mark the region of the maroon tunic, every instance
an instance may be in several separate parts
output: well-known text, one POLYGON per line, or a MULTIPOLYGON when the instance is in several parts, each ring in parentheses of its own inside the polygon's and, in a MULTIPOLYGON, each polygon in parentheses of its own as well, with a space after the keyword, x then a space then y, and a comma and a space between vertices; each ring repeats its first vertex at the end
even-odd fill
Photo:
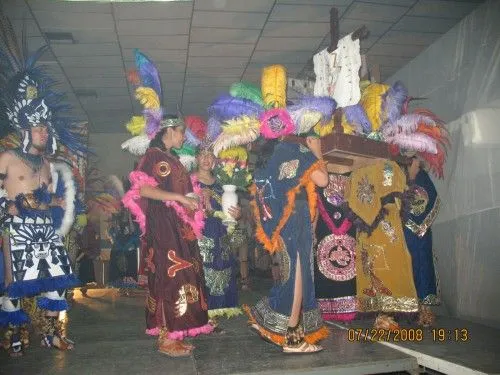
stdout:
MULTIPOLYGON (((161 201, 149 199, 142 199, 146 216, 146 231, 143 243, 144 249, 145 265, 148 276, 149 292, 146 303, 146 320, 148 329, 166 327, 168 332, 184 331, 206 325, 208 321, 206 297, 202 264, 196 238, 191 228, 182 222, 174 208, 168 207, 161 201)), ((157 148, 150 148, 142 159, 137 169, 153 177, 159 183, 158 187, 165 191, 177 193, 184 195, 192 191, 192 187, 188 173, 176 157, 157 148)))

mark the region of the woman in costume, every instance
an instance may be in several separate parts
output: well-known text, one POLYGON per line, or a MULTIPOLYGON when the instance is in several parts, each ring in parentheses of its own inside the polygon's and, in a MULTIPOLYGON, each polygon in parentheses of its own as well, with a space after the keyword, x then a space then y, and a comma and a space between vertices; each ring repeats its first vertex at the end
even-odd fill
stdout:
POLYGON ((313 279, 312 248, 313 238, 312 223, 316 214, 316 197, 315 186, 327 186, 328 176, 322 159, 319 138, 307 137, 307 148, 301 144, 284 140, 280 142, 276 140, 269 141, 259 155, 255 172, 255 184, 252 189, 255 198, 253 202, 254 216, 257 225, 256 236, 266 249, 278 257, 282 274, 280 284, 273 287, 268 295, 247 311, 253 329, 257 330, 261 336, 283 347, 284 353, 308 353, 320 351, 323 347, 313 344, 327 336, 328 332, 324 326, 315 297, 313 279))
POLYGON ((214 328, 208 322, 207 303, 202 262, 197 242, 203 228, 204 215, 199 202, 201 192, 196 182, 192 183, 189 174, 172 150, 181 148, 184 141, 184 123, 181 119, 164 116, 162 106, 162 89, 157 69, 148 57, 136 49, 135 56, 138 76, 133 77, 132 83, 137 86, 135 90, 136 96, 145 107, 144 117, 134 117, 127 127, 136 136, 121 145, 134 154, 144 155, 136 168, 129 176, 131 187, 122 200, 125 207, 129 209, 139 224, 143 237, 141 253, 144 258, 148 279, 148 293, 146 305, 146 316, 147 334, 159 335, 158 348, 160 352, 174 357, 190 355, 194 347, 184 342, 184 338, 212 332, 214 328))
POLYGON ((148 280, 149 294, 147 298, 146 319, 148 333, 155 334, 161 329, 159 341, 159 351, 171 356, 189 355, 194 347, 183 342, 183 338, 213 331, 213 327, 208 324, 207 305, 201 260, 194 230, 199 230, 200 213, 197 200, 187 196, 193 189, 188 173, 178 159, 170 151, 172 147, 180 148, 184 140, 184 128, 181 120, 168 119, 155 137, 136 170, 129 175, 133 187, 124 197, 124 204, 132 209, 133 214, 144 219, 146 259, 148 270, 148 280), (136 207, 131 206, 128 200, 138 193, 141 198, 141 205, 147 206, 143 211, 136 211, 136 207))
POLYGON ((412 257, 413 275, 419 301, 420 305, 419 324, 423 326, 429 326, 433 324, 434 320, 434 315, 429 307, 435 305, 439 305, 440 302, 437 291, 432 242, 432 235, 431 226, 435 219, 439 211, 440 201, 433 183, 428 173, 423 167, 423 162, 414 156, 408 168, 409 187, 413 194, 410 202, 410 206, 404 218, 404 233, 407 245, 412 257))
MULTIPOLYGON (((215 157, 211 148, 201 145, 197 153, 197 170, 194 174, 200 182, 200 186, 203 190, 204 204, 207 215, 203 232, 203 237, 198 241, 202 257, 208 296, 209 317, 214 318, 221 316, 231 317, 242 312, 238 305, 238 296, 236 278, 236 269, 237 261, 232 251, 233 243, 232 233, 228 233, 227 226, 222 223, 222 218, 215 215, 222 212, 221 199, 223 192, 222 188, 216 181, 212 173, 215 163, 215 157)), ((236 221, 240 216, 240 207, 231 207, 230 214, 236 221)))
POLYGON ((356 229, 347 216, 345 197, 345 191, 349 181, 349 176, 338 174, 329 174, 329 185, 318 192, 318 207, 319 215, 316 227, 317 245, 315 253, 315 265, 314 280, 316 296, 323 319, 329 321, 340 321, 349 322, 355 318, 357 309, 355 252, 356 242, 356 229))

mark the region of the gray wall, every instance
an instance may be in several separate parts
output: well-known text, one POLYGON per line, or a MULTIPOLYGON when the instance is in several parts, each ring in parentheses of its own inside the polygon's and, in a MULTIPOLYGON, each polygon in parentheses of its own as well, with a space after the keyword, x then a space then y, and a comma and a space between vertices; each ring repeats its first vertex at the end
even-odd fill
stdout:
POLYGON ((500 326, 500 121, 500 21, 500 1, 491 0, 482 5, 391 78, 390 84, 399 79, 407 85, 410 95, 429 98, 420 104, 432 110, 446 121, 452 141, 452 148, 449 153, 445 179, 435 183, 443 203, 441 212, 433 228, 435 252, 444 306, 451 315, 478 321, 493 326, 500 326))

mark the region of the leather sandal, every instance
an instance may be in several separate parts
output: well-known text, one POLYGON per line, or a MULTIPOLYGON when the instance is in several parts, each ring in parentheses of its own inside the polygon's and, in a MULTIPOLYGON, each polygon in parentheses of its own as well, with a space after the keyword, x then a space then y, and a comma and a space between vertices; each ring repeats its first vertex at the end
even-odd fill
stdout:
POLYGON ((319 352, 323 350, 324 349, 322 346, 318 345, 310 344, 304 341, 302 341, 302 343, 298 345, 289 345, 285 344, 283 347, 283 351, 284 353, 293 354, 310 354, 319 352))
POLYGON ((183 357, 190 356, 194 347, 191 345, 187 345, 180 341, 174 340, 166 340, 159 343, 158 350, 161 353, 167 355, 171 357, 183 357))

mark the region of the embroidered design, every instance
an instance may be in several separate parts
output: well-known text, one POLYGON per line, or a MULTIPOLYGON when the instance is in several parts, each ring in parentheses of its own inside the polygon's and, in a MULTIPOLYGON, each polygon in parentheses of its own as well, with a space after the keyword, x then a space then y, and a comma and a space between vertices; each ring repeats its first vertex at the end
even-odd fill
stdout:
POLYGON ((411 199, 410 209, 410 213, 416 216, 419 216, 423 214, 429 202, 429 198, 427 193, 426 190, 419 186, 416 186, 414 190, 414 196, 412 200, 411 199))
POLYGON ((342 216, 340 212, 336 211, 333 216, 333 217, 335 220, 339 220, 342 216))
POLYGON ((193 266, 193 264, 181 258, 177 257, 176 252, 173 250, 169 250, 168 253, 168 259, 175 264, 169 267, 167 273, 170 278, 171 278, 175 277, 177 272, 182 270, 193 266))
POLYGON ((354 296, 347 296, 343 297, 339 297, 332 299, 318 299, 318 306, 322 314, 341 314, 354 312, 358 312, 358 307, 357 298, 354 296))
POLYGON ((323 193, 325 197, 329 203, 335 206, 340 206, 345 200, 344 196, 346 187, 349 180, 348 176, 329 174, 329 182, 327 186, 323 189, 323 193))
POLYGON ((155 265, 153 261, 154 253, 154 248, 150 248, 148 251, 148 254, 146 258, 145 257, 146 265, 146 270, 148 270, 152 273, 155 273, 155 265))
POLYGON ((154 314, 156 311, 157 304, 155 299, 148 294, 147 296, 146 305, 147 308, 150 313, 154 314))
POLYGON ((161 161, 156 164, 155 164, 153 172, 156 175, 163 178, 167 177, 171 172, 171 168, 168 162, 164 161, 161 161))
POLYGON ((392 296, 392 293, 375 274, 376 268, 374 264, 375 259, 382 255, 384 258, 385 268, 387 268, 387 264, 385 258, 384 250, 382 247, 375 245, 369 246, 374 248, 376 251, 370 251, 374 254, 370 254, 364 244, 361 247, 361 254, 363 273, 369 277, 370 281, 370 287, 363 289, 363 294, 364 294, 370 297, 374 297, 381 294, 388 296, 392 296))
POLYGON ((386 163, 384 164, 383 175, 383 186, 392 186, 393 182, 393 177, 394 173, 392 165, 388 163, 386 163))
POLYGON ((199 295, 198 291, 194 285, 190 284, 184 284, 179 290, 179 297, 175 304, 175 311, 176 317, 180 317, 184 315, 187 310, 188 304, 193 304, 199 300, 199 295))
POLYGON ((405 225, 409 229, 419 237, 423 237, 425 235, 435 219, 439 211, 440 205, 440 199, 436 198, 433 208, 431 210, 420 225, 414 222, 413 220, 409 219, 405 225))
POLYGON ((231 268, 227 268, 223 270, 214 270, 213 268, 205 267, 204 266, 206 284, 209 289, 212 296, 224 296, 224 291, 229 285, 231 274, 231 268))
POLYGON ((339 235, 331 234, 323 239, 319 244, 317 249, 318 267, 321 273, 330 280, 339 281, 344 281, 353 279, 356 275, 355 262, 355 248, 356 242, 354 238, 346 234, 339 235))
POLYGON ((374 197, 375 193, 374 185, 369 183, 370 182, 367 176, 365 175, 358 184, 357 193, 357 197, 360 202, 366 204, 372 204, 373 202, 374 197))
POLYGON ((394 227, 393 227, 389 221, 384 220, 380 223, 382 231, 389 237, 391 243, 393 243, 397 240, 397 236, 396 236, 394 227))
POLYGON ((300 152, 305 153, 310 152, 309 148, 303 145, 304 144, 299 144, 299 150, 300 152))
POLYGON ((282 239, 280 237, 281 247, 281 251, 275 253, 276 259, 279 266, 280 275, 281 283, 284 284, 289 280, 290 276, 290 263, 291 263, 289 255, 287 251, 286 245, 282 239))
POLYGON ((181 234, 182 236, 185 240, 190 242, 193 241, 197 239, 195 234, 191 227, 188 225, 183 225, 181 228, 181 234))
POLYGON ((280 172, 279 175, 278 180, 289 179, 294 178, 296 175, 299 164, 299 160, 297 159, 296 159, 288 161, 282 163, 279 168, 280 172))
POLYGON ((215 245, 213 239, 205 236, 202 237, 202 238, 198 240, 198 244, 200 249, 200 254, 204 263, 212 263, 213 261, 213 255, 211 252, 215 245))

